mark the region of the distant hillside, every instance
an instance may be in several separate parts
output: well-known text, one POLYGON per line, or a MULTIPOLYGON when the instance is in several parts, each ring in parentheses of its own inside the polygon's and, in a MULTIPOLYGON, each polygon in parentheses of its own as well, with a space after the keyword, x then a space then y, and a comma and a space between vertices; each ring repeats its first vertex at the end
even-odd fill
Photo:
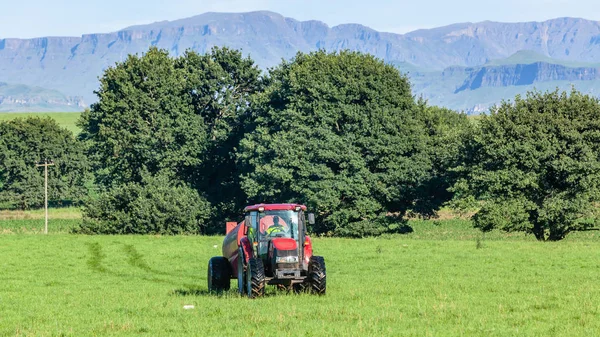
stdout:
POLYGON ((530 64, 523 64, 495 66, 486 66, 466 69, 467 77, 460 87, 453 92, 457 93, 464 90, 475 90, 484 87, 501 87, 531 85, 541 82, 560 81, 568 81, 572 82, 581 81, 591 81, 600 80, 600 68, 583 67, 577 68, 566 67, 561 65, 542 62, 538 62, 530 64))
POLYGON ((510 64, 499 66, 461 67, 449 67, 442 71, 426 72, 408 72, 415 94, 427 98, 431 104, 446 106, 472 114, 479 114, 487 111, 489 107, 506 99, 511 99, 518 94, 522 94, 532 90, 539 90, 543 91, 559 89, 570 91, 572 86, 581 91, 600 98, 600 68, 573 68, 541 62, 530 64, 510 64))
POLYGON ((586 68, 596 68, 600 67, 600 63, 598 59, 593 63, 573 61, 552 58, 529 50, 521 50, 507 58, 491 60, 484 65, 489 66, 508 65, 525 64, 531 64, 540 62, 560 65, 567 67, 586 68))
POLYGON ((600 23, 581 19, 563 18, 540 22, 512 23, 483 22, 477 23, 463 23, 432 29, 415 31, 404 35, 379 32, 359 24, 347 24, 331 27, 319 21, 299 21, 270 12, 246 13, 208 13, 180 20, 159 22, 147 25, 133 26, 114 33, 84 35, 80 37, 47 37, 32 39, 0 39, 0 81, 47 88, 59 91, 70 97, 82 97, 86 106, 95 100, 93 92, 98 86, 97 78, 105 68, 133 53, 142 53, 152 45, 169 50, 173 55, 179 55, 187 49, 205 52, 213 46, 227 46, 238 49, 251 56, 263 69, 278 64, 282 58, 289 59, 298 51, 308 52, 319 49, 332 51, 348 49, 369 53, 396 65, 417 79, 413 86, 424 89, 417 92, 427 97, 447 97, 439 103, 454 108, 461 106, 475 107, 481 104, 475 96, 466 95, 464 104, 455 105, 455 90, 471 76, 465 73, 463 78, 456 78, 453 85, 441 88, 438 83, 429 82, 450 67, 474 67, 543 62, 549 64, 580 67, 580 63, 592 63, 600 61, 600 23), (428 91, 437 86, 441 91, 428 91))
POLYGON ((49 117, 53 119, 62 127, 67 129, 72 132, 75 136, 82 130, 76 125, 81 113, 77 112, 17 112, 13 113, 5 112, 0 114, 0 122, 12 120, 18 118, 38 117, 43 118, 49 117))
POLYGON ((38 87, 32 87, 24 85, 13 85, 0 82, 0 112, 4 111, 21 112, 54 111, 61 111, 65 112, 72 111, 81 111, 85 106, 82 99, 77 97, 69 97, 55 90, 51 90, 38 87))

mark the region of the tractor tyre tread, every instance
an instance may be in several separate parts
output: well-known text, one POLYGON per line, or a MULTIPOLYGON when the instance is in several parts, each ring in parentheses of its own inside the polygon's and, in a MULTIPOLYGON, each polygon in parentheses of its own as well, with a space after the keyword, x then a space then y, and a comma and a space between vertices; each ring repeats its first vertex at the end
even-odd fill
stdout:
POLYGON ((265 283, 265 278, 264 267, 263 263, 261 259, 254 258, 250 258, 248 262, 248 269, 249 277, 251 277, 251 288, 248 294, 248 297, 253 298, 261 297, 264 295, 266 286, 265 283))
POLYGON ((325 261, 322 256, 312 256, 310 259, 308 269, 308 280, 310 292, 314 294, 321 295, 325 295, 326 291, 326 270, 325 261))
POLYGON ((226 258, 221 256, 210 258, 208 266, 208 273, 207 277, 208 283, 208 290, 217 292, 224 291, 228 291, 230 288, 230 281, 231 273, 230 269, 229 262, 226 258))

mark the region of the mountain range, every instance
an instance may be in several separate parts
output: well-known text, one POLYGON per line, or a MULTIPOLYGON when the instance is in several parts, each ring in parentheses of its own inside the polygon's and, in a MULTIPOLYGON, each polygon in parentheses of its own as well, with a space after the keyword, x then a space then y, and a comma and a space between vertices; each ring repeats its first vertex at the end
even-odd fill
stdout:
POLYGON ((79 37, 45 37, 29 39, 0 38, 0 83, 0 111, 30 111, 45 110, 78 111, 96 100, 93 91, 98 87, 98 78, 104 69, 126 58, 128 54, 143 53, 151 46, 163 47, 176 57, 189 48, 202 53, 214 46, 226 46, 237 49, 253 58, 261 68, 266 69, 294 56, 298 51, 307 52, 322 49, 333 51, 348 49, 372 54, 397 67, 409 76, 415 94, 427 98, 430 103, 473 113, 485 112, 493 104, 532 89, 551 90, 557 87, 565 89, 575 86, 578 90, 598 96, 600 92, 600 22, 573 18, 560 18, 542 22, 504 23, 495 22, 461 23, 433 29, 424 29, 404 34, 380 32, 358 24, 345 24, 331 27, 320 21, 299 21, 271 12, 262 11, 246 13, 208 13, 184 19, 128 27, 113 33, 90 34, 79 37))

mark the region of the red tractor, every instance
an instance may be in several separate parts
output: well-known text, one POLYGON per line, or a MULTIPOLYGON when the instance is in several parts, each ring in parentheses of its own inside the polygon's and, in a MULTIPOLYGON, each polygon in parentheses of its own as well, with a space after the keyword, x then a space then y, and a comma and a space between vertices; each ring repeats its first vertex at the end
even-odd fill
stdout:
MULTIPOLYGON (((230 279, 237 279, 239 293, 254 298, 264 296, 266 285, 275 285, 282 289, 298 292, 307 290, 315 294, 324 295, 326 291, 326 269, 323 257, 313 256, 311 240, 306 233, 306 220, 305 216, 306 206, 297 204, 260 204, 246 207, 244 220, 239 223, 227 223, 227 234, 223 242, 222 251, 223 256, 212 257, 208 264, 208 291, 222 291, 230 289, 230 279)), ((314 225, 314 214, 309 213, 307 222, 314 225)))

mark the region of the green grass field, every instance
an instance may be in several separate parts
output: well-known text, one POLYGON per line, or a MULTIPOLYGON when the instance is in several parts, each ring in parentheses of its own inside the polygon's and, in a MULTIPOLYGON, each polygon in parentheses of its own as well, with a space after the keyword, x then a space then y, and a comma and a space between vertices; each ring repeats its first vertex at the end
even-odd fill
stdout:
POLYGON ((29 116, 48 117, 55 119, 58 124, 66 128, 76 134, 80 132, 80 129, 76 126, 76 122, 81 114, 82 113, 76 112, 59 112, 37 113, 5 113, 1 112, 0 115, 0 121, 10 120, 21 117, 25 118, 29 116))
MULTIPOLYGON (((36 209, 32 210, 0 210, 0 220, 21 220, 40 219, 44 219, 45 213, 44 209, 36 209)), ((56 219, 81 219, 81 209, 75 207, 71 207, 55 208, 49 207, 48 212, 49 218, 56 219)))
POLYGON ((314 240, 315 251, 326 258, 328 274, 328 292, 326 296, 290 295, 270 289, 266 297, 256 300, 241 298, 233 291, 220 296, 206 293, 206 266, 209 258, 220 253, 221 237, 179 236, 86 236, 65 234, 79 219, 50 219, 50 235, 38 234, 44 222, 37 219, 0 221, 5 233, 0 238, 0 336, 81 336, 85 335, 206 336, 511 336, 594 336, 600 329, 600 282, 600 237, 597 232, 578 233, 561 242, 540 243, 522 234, 489 233, 484 236, 463 220, 413 221, 414 233, 359 240, 332 238, 318 238, 314 240), (195 309, 185 310, 183 305, 193 305, 195 309), (14 231, 22 226, 30 229, 14 231))

